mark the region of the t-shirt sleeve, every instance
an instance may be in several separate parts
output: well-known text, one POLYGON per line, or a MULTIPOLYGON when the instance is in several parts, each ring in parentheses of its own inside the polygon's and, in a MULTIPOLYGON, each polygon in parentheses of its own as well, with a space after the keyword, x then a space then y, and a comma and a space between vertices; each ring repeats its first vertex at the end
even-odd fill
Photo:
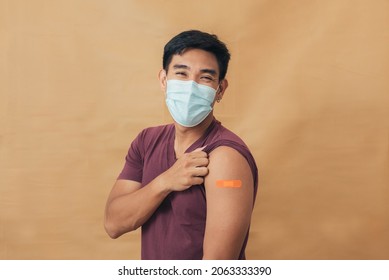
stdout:
POLYGON ((125 158, 125 164, 122 170, 117 179, 131 180, 136 181, 141 183, 143 175, 143 160, 144 152, 143 154, 144 149, 142 144, 144 143, 142 139, 144 134, 143 130, 134 140, 131 145, 125 158))

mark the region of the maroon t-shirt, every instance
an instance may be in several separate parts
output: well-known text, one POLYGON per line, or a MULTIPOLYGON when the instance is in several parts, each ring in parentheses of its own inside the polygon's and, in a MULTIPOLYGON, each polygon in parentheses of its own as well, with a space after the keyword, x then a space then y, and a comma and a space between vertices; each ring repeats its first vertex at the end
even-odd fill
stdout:
MULTIPOLYGON (((154 260, 161 259, 175 260, 182 259, 202 259, 206 217, 206 196, 204 184, 194 186, 184 191, 170 193, 149 219, 142 227, 142 249, 141 258, 154 260)), ((174 149, 175 129, 174 124, 160 126, 144 129, 132 143, 127 155, 125 165, 118 179, 132 180, 139 182, 144 186, 148 184, 155 178, 171 167, 176 162, 174 149)), ((229 130, 222 126, 220 122, 214 119, 204 134, 188 148, 186 152, 190 152, 200 147, 206 146, 203 151, 208 153, 220 146, 227 146, 235 149, 245 157, 252 171, 254 186, 254 203, 257 190, 258 178, 258 173, 255 161, 247 147, 241 139, 229 130)), ((242 248, 239 259, 245 259, 245 252, 248 236, 248 231, 242 248)))

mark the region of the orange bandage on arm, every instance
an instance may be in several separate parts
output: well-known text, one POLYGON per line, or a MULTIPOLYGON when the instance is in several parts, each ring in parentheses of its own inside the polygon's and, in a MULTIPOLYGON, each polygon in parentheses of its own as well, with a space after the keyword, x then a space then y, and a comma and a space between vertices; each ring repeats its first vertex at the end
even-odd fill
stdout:
POLYGON ((217 180, 216 182, 216 186, 220 188, 238 188, 242 186, 242 184, 241 180, 217 180))

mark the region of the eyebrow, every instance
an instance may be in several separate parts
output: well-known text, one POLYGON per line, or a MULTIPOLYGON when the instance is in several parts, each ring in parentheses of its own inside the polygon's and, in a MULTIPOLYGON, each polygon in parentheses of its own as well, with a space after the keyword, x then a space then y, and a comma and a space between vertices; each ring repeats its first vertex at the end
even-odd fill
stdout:
MULTIPOLYGON (((200 72, 202 73, 206 73, 210 74, 214 76, 217 76, 217 71, 213 69, 204 68, 206 69, 201 69, 200 72)), ((177 69, 182 69, 188 70, 192 69, 188 66, 184 64, 176 64, 172 66, 174 67, 172 68, 177 69)))
POLYGON ((190 70, 190 67, 186 65, 182 64, 176 64, 172 67, 175 69, 185 69, 190 70))

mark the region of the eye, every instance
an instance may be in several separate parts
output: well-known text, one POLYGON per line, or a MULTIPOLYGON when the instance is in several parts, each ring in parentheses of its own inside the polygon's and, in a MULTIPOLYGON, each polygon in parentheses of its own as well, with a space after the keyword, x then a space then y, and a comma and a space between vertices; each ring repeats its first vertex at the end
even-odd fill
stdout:
POLYGON ((208 82, 213 82, 215 79, 211 76, 203 76, 202 75, 201 80, 208 82))
POLYGON ((178 76, 182 77, 186 77, 187 75, 187 73, 185 72, 176 72, 175 74, 178 76))

